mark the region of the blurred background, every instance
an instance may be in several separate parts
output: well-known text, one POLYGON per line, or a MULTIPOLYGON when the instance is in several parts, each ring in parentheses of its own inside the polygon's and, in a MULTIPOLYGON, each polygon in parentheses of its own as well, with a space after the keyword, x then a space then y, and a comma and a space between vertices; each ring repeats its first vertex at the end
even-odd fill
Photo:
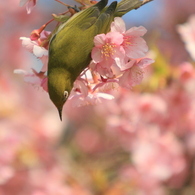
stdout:
MULTIPOLYGON (((148 195, 195 195, 195 189, 195 105, 195 71, 194 66, 195 46, 195 4, 194 0, 179 0, 175 1, 165 0, 155 0, 137 10, 132 11, 124 17, 127 27, 143 25, 148 31, 145 39, 150 49, 148 55, 156 61, 147 70, 144 81, 138 86, 129 91, 123 89, 113 92, 116 98, 111 101, 106 101, 95 106, 73 107, 67 102, 63 111, 63 119, 61 123, 56 109, 50 100, 47 93, 42 89, 24 82, 22 75, 14 74, 15 69, 29 70, 34 66, 39 66, 40 62, 22 47, 20 37, 29 37, 32 31, 39 28, 51 18, 51 14, 64 12, 67 8, 52 0, 39 0, 31 14, 27 14, 25 7, 19 7, 19 0, 0 1, 0 136, 0 195, 148 195)), ((74 1, 63 1, 71 5, 75 5, 74 1)), ((46 30, 52 30, 53 26, 49 25, 46 30)))

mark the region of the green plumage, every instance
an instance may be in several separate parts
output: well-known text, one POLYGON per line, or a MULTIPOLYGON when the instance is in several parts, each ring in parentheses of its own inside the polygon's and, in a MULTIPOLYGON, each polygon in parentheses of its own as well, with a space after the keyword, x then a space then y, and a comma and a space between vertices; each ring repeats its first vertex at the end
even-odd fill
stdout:
POLYGON ((106 33, 110 30, 110 25, 116 16, 120 17, 129 11, 135 9, 139 7, 146 2, 138 0, 123 0, 117 4, 116 1, 110 4, 110 6, 106 8, 107 2, 109 0, 102 0, 95 5, 80 12, 76 14, 72 17, 65 23, 61 25, 55 34, 51 39, 49 47, 48 77, 48 89, 50 98, 57 108, 59 112, 61 119, 61 114, 63 106, 68 97, 73 86, 73 84, 76 79, 80 74, 89 64, 91 60, 91 51, 93 47, 93 39, 97 34, 106 33))

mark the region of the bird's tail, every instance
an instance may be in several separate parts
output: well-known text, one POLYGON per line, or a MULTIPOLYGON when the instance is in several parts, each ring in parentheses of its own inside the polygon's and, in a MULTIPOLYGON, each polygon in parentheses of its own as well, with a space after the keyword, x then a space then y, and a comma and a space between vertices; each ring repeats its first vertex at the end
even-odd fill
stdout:
POLYGON ((116 17, 120 17, 127 13, 128 12, 134 9, 136 9, 149 2, 153 0, 122 0, 118 3, 114 16, 116 17))

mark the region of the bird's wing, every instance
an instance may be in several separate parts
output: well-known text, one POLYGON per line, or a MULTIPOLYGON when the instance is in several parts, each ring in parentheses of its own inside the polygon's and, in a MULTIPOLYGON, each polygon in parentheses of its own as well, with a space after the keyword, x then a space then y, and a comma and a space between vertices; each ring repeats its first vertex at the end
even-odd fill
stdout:
POLYGON ((85 30, 91 27, 97 20, 101 13, 101 11, 107 4, 108 0, 101 0, 96 4, 82 11, 77 13, 68 20, 61 29, 65 27, 69 27, 74 26, 74 27, 83 28, 81 29, 85 30))
POLYGON ((92 26, 97 20, 100 15, 102 10, 104 9, 108 2, 108 0, 101 0, 96 4, 84 10, 77 13, 73 16, 67 21, 59 26, 58 28, 51 38, 49 45, 54 40, 56 36, 62 29, 67 28, 67 29, 70 28, 75 27, 79 28, 83 30, 86 30, 92 26))

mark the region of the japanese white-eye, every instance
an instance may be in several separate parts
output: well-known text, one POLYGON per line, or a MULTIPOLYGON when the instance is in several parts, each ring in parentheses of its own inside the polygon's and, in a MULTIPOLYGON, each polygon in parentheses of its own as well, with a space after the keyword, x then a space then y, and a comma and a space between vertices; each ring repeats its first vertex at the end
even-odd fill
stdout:
POLYGON ((79 12, 74 15, 66 22, 60 25, 58 29, 51 39, 49 46, 48 78, 48 90, 50 98, 57 108, 59 112, 60 118, 62 121, 62 110, 63 106, 67 99, 73 87, 73 83, 80 74, 89 64, 91 60, 91 51, 94 45, 93 40, 97 34, 106 33, 110 30, 110 26, 115 17, 120 17, 131 10, 139 8, 142 5, 152 0, 140 1, 142 0, 122 0, 118 3, 115 1, 110 4, 110 6, 106 7, 108 0, 101 0, 96 4, 84 10, 79 12))

